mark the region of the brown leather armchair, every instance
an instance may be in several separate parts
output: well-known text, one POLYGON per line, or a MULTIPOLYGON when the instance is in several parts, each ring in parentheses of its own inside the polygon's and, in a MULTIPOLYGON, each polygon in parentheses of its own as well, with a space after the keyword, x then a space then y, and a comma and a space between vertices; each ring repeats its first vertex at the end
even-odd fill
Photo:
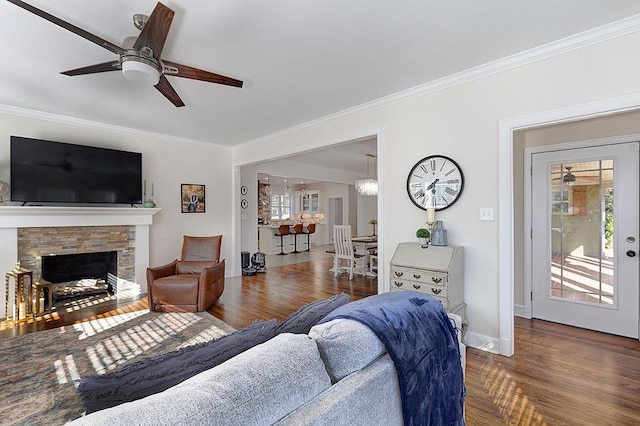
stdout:
POLYGON ((225 271, 225 261, 220 262, 220 251, 222 239, 222 235, 208 237, 202 237, 184 236, 181 258, 163 266, 147 269, 147 290, 150 311, 171 312, 198 312, 206 310, 217 301, 224 291, 225 271))

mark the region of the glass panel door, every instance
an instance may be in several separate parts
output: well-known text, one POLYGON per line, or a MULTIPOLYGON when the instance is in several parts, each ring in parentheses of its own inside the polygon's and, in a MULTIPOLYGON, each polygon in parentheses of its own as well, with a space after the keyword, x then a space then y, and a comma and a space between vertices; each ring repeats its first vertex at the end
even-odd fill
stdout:
POLYGON ((542 152, 532 154, 531 249, 532 317, 609 333, 638 338, 639 302, 639 203, 639 142, 624 143, 558 151, 542 152))
POLYGON ((551 297, 589 303, 614 305, 614 290, 613 217, 613 161, 609 160, 552 164, 550 169, 552 186, 551 191, 551 277, 549 291, 551 297))

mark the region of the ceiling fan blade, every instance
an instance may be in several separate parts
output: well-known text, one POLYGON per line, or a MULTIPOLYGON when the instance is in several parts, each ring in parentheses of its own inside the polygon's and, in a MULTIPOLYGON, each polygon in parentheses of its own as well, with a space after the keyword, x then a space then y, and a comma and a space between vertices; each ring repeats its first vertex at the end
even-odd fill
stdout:
POLYGON ((170 101, 177 107, 181 107, 185 105, 175 90, 169 82, 164 75, 161 75, 158 84, 154 86, 160 92, 170 101))
POLYGON ((146 46, 153 50, 153 58, 159 61, 171 24, 175 12, 159 2, 154 9, 138 38, 134 44, 133 48, 139 51, 146 46))
POLYGON ((7 0, 10 2, 42 18, 67 30, 116 54, 120 54, 125 52, 125 50, 119 46, 116 45, 74 25, 37 8, 19 0, 7 0))
POLYGON ((74 69, 62 72, 60 73, 65 75, 72 76, 83 75, 88 74, 105 72, 121 70, 121 65, 119 61, 110 61, 108 62, 102 63, 74 69))
POLYGON ((243 85, 243 81, 224 76, 188 66, 169 61, 163 60, 162 62, 165 67, 164 74, 166 75, 192 79, 202 81, 232 86, 241 88, 243 85))

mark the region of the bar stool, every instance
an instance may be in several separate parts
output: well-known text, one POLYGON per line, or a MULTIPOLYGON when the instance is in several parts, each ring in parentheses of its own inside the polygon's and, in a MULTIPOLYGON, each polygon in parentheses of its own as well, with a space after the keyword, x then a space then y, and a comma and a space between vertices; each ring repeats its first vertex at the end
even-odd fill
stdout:
POLYGON ((307 235, 307 247, 306 251, 310 251, 310 235, 314 233, 315 232, 316 224, 314 223, 310 223, 312 224, 307 225, 307 230, 304 232, 303 233, 307 235))
POLYGON ((294 249, 293 253, 300 253, 297 249, 297 236, 300 234, 304 234, 303 229, 303 224, 297 224, 293 227, 294 231, 294 249))
POLYGON ((288 254, 284 252, 284 237, 288 235, 289 235, 289 225, 280 225, 278 233, 274 234, 275 236, 279 236, 281 241, 280 247, 281 249, 280 253, 277 254, 279 255, 284 255, 288 254))

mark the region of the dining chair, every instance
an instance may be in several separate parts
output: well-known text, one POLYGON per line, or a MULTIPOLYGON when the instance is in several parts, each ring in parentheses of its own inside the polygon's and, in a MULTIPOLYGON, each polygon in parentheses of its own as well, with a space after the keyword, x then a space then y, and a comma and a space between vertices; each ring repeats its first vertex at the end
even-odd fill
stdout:
POLYGON ((364 274, 366 270, 366 254, 356 254, 352 240, 351 233, 351 225, 334 225, 333 229, 334 249, 334 275, 336 278, 341 268, 342 269, 349 269, 349 280, 353 278, 354 271, 360 271, 364 274), (341 266, 342 262, 346 263, 346 266, 341 266))

